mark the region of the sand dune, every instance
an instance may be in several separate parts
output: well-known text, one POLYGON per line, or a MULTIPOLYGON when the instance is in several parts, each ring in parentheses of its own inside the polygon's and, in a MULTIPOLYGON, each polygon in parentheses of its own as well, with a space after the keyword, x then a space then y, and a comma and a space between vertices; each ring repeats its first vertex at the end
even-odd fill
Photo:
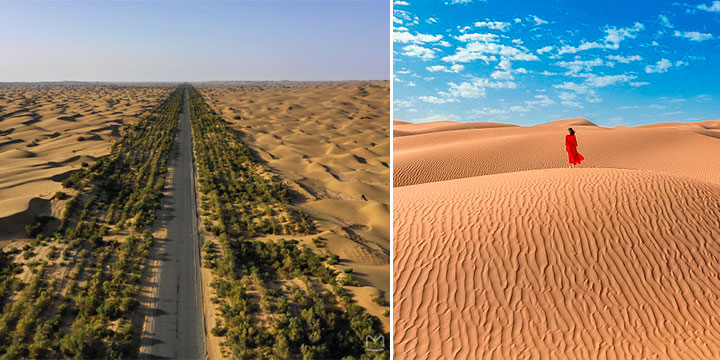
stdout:
POLYGON ((108 153, 111 142, 119 137, 122 126, 133 123, 138 115, 150 109, 167 95, 170 88, 163 87, 35 86, 0 87, 0 193, 0 243, 23 236, 22 227, 13 226, 14 219, 23 218, 30 223, 39 210, 37 206, 31 206, 31 199, 50 199, 55 192, 61 190, 60 183, 66 174, 81 166, 83 162, 91 163, 95 158, 108 153))
POLYGON ((511 127, 447 131, 395 137, 395 180, 405 185, 394 189, 394 355, 396 359, 434 358, 720 358, 720 278, 720 159, 710 155, 720 151, 719 122, 604 128, 578 118, 530 127, 511 127), (581 153, 588 159, 580 168, 568 170, 563 141, 565 127, 576 127, 581 153))
POLYGON ((300 208, 318 220, 319 235, 325 239, 319 247, 309 239, 303 239, 303 243, 321 253, 327 252, 338 255, 343 259, 340 268, 351 267, 356 278, 366 286, 351 289, 359 303, 380 319, 389 331, 389 318, 382 314, 388 308, 375 305, 369 297, 383 296, 389 301, 390 278, 389 261, 389 175, 389 83, 380 82, 309 83, 288 85, 276 84, 247 86, 210 85, 197 88, 207 102, 237 130, 242 138, 275 173, 286 179, 300 208))
POLYGON ((595 126, 583 119, 572 119, 528 127, 497 127, 478 129, 447 131, 394 138, 394 187, 476 176, 527 170, 566 167, 567 159, 564 144, 565 129, 569 126, 575 126, 579 144, 578 150, 587 158, 582 167, 599 167, 653 170, 683 176, 690 176, 707 181, 720 182, 720 157, 708 155, 720 152, 720 133, 717 121, 685 124, 658 124, 653 126, 606 128, 595 126))

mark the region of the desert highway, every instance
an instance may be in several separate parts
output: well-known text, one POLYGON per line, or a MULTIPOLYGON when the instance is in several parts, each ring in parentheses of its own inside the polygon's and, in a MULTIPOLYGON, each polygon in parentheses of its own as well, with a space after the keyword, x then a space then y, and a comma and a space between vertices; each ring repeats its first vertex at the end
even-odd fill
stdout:
POLYGON ((179 129, 171 162, 173 174, 169 189, 168 208, 164 211, 162 221, 167 230, 167 238, 159 240, 160 246, 159 278, 154 311, 150 311, 151 325, 147 335, 151 338, 148 351, 151 358, 184 359, 205 359, 205 349, 201 286, 199 274, 200 258, 198 238, 192 143, 187 94, 187 88, 184 95, 183 109, 179 117, 179 129))

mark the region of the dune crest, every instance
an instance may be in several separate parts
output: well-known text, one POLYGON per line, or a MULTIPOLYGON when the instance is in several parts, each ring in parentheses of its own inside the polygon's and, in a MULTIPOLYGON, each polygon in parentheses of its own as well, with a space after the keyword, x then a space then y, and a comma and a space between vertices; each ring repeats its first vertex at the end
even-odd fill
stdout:
POLYGON ((486 175, 539 169, 567 167, 568 163, 564 142, 567 127, 575 125, 579 144, 578 150, 586 159, 582 166, 649 170, 681 176, 691 176, 702 180, 720 183, 720 157, 701 155, 720 153, 720 132, 717 121, 682 124, 658 124, 654 126, 605 128, 599 127, 584 119, 571 119, 551 122, 529 127, 503 127, 457 131, 447 131, 398 137, 394 137, 394 186, 398 187, 440 181, 486 175))
POLYGON ((396 359, 475 358, 720 358, 720 308, 720 202, 720 185, 687 177, 652 171, 596 168, 534 170, 453 180, 395 188, 394 205, 394 355, 396 359))
POLYGON ((597 125, 587 119, 583 118, 574 118, 570 119, 564 119, 551 121, 536 125, 534 127, 562 127, 583 126, 590 126, 597 127, 597 125))

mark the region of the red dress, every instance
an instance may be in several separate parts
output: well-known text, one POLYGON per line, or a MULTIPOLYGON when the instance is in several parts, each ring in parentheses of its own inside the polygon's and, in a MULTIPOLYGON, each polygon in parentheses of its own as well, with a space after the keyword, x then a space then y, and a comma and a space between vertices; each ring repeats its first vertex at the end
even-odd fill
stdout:
POLYGON ((577 148, 578 144, 575 135, 566 135, 565 146, 566 144, 566 150, 568 154, 569 158, 569 162, 576 165, 581 163, 585 159, 581 154, 577 152, 577 148))

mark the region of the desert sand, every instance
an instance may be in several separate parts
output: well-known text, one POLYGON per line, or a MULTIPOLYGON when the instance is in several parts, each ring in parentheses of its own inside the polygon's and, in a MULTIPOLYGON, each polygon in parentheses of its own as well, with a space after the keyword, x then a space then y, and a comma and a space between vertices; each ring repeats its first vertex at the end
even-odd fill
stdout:
POLYGON ((52 211, 49 199, 62 188, 61 183, 64 175, 79 168, 84 162, 90 164, 98 157, 108 154, 113 141, 120 137, 122 128, 136 120, 138 116, 151 109, 171 91, 171 87, 103 86, 76 86, 29 85, 0 87, 0 230, 0 244, 4 244, 13 239, 24 237, 24 225, 31 223, 38 213, 48 213, 52 211))
POLYGON ((390 221, 389 206, 390 150, 389 131, 389 83, 385 81, 368 82, 259 84, 234 85, 224 84, 206 84, 197 88, 211 107, 237 130, 239 135, 271 170, 282 178, 293 191, 293 203, 316 219, 319 233, 299 240, 319 253, 330 253, 339 255, 341 259, 338 269, 352 268, 354 277, 364 286, 349 288, 358 304, 380 319, 389 332, 389 318, 383 314, 389 307, 377 305, 373 298, 383 297, 389 302, 390 278, 389 235, 390 221), (324 239, 319 244, 312 243, 311 238, 319 236, 324 239))
POLYGON ((720 152, 720 121, 607 128, 599 127, 584 119, 571 119, 529 127, 476 124, 395 124, 395 165, 394 217, 394 357, 401 358, 720 358, 720 279, 716 276, 720 270, 720 158, 710 155, 720 152), (587 158, 580 168, 568 169, 564 143, 565 129, 570 125, 576 129, 580 152, 587 158))

